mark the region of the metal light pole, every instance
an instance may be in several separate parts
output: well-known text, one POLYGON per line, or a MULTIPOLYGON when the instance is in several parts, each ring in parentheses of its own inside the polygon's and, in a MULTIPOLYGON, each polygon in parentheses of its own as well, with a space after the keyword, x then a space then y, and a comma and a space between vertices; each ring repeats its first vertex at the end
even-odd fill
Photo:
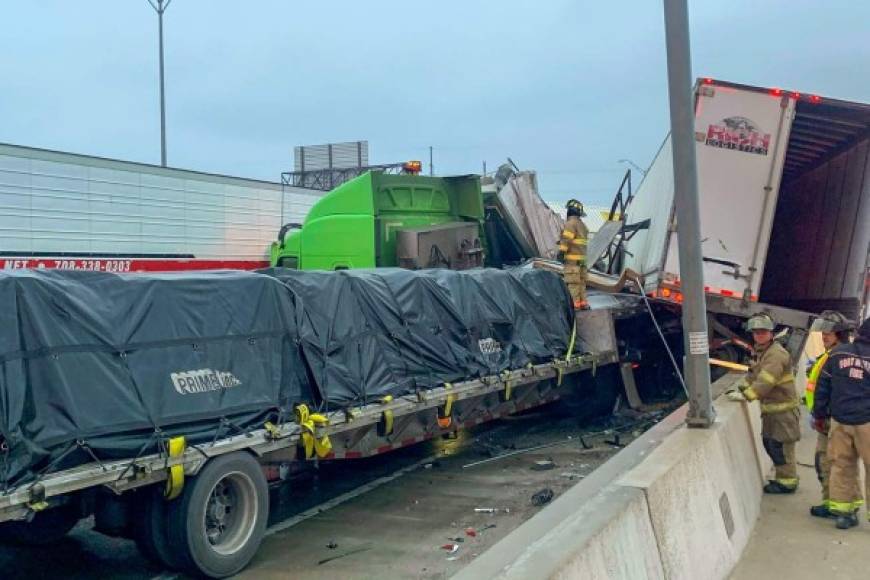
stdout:
POLYGON ((148 0, 149 3, 157 13, 158 17, 159 41, 159 79, 160 101, 161 127, 161 166, 165 167, 167 164, 166 141, 165 102, 164 75, 164 59, 163 36, 163 15, 172 0, 148 0))
POLYGON ((433 155, 433 147, 429 145, 429 172, 430 176, 434 176, 433 155))
POLYGON ((676 212, 681 283, 684 298, 682 314, 685 352, 684 375, 689 393, 689 407, 687 422, 690 427, 709 427, 716 417, 712 402, 709 368, 709 351, 703 276, 703 266, 700 237, 697 172, 694 135, 694 101, 693 97, 687 0, 664 0, 664 9, 667 53, 676 212))

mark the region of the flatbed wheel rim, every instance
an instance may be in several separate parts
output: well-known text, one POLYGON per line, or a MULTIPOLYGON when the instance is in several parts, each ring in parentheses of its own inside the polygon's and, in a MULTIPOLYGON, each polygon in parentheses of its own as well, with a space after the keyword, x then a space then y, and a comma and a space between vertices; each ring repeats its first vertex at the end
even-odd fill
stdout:
POLYGON ((225 475, 215 483, 209 493, 203 516, 203 532, 208 545, 216 552, 222 555, 231 555, 242 549, 253 535, 258 514, 257 490, 253 481, 247 474, 236 471, 225 475))

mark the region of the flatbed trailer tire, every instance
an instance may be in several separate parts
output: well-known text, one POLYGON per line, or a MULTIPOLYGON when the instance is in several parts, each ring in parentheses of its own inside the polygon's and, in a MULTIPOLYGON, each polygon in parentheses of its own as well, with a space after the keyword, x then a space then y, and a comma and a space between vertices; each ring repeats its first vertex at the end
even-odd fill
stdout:
POLYGON ((260 465, 252 455, 244 451, 233 453, 210 460, 197 476, 186 481, 181 497, 169 504, 167 527, 170 544, 183 562, 182 569, 192 574, 215 578, 223 578, 241 571, 255 555, 263 538, 268 521, 269 499, 268 485, 260 465))
POLYGON ((78 509, 72 505, 65 505, 60 507, 50 508, 36 513, 31 522, 19 521, 12 521, 0 523, 0 542, 10 544, 29 546, 40 546, 53 544, 62 539, 77 523, 80 519, 78 509))
POLYGON ((162 483, 135 493, 141 493, 143 497, 136 499, 132 527, 132 536, 140 552, 149 560, 172 570, 181 570, 184 563, 170 546, 167 531, 167 515, 169 506, 164 496, 162 483))

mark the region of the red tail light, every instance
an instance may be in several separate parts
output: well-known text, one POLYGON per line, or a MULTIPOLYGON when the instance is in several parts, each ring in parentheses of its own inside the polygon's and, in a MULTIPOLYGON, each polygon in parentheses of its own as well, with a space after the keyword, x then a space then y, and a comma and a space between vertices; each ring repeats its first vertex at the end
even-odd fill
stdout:
POLYGON ((773 88, 769 90, 770 94, 777 97, 782 95, 783 91, 782 89, 778 88, 773 88))

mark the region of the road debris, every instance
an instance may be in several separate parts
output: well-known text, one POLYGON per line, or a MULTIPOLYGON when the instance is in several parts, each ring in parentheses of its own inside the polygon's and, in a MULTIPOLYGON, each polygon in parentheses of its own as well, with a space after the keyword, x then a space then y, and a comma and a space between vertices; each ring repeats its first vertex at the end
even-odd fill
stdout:
POLYGON ((339 546, 338 545, 334 540, 331 540, 327 545, 326 547, 329 549, 335 549, 339 546))
POLYGON ((535 471, 542 471, 554 469, 556 465, 552 460, 548 459, 549 460, 542 460, 536 461, 532 464, 531 469, 535 471))
POLYGON ((451 554, 453 554, 457 552, 460 548, 459 544, 454 542, 452 543, 445 544, 441 546, 441 549, 446 551, 451 554))
POLYGON ((477 529, 476 531, 473 527, 469 527, 465 529, 465 534, 470 537, 476 537, 477 535, 477 529))
POLYGON ((352 555, 367 551, 373 547, 371 545, 367 545, 346 552, 335 556, 318 561, 318 565, 322 565, 332 561, 336 560, 352 555))
POLYGON ((495 514, 501 512, 503 512, 507 514, 511 512, 509 508, 494 508, 488 507, 486 508, 474 508, 475 513, 480 513, 495 514))
POLYGON ((542 506, 550 502, 554 498, 554 493, 552 489, 548 488, 544 488, 532 495, 531 500, 532 505, 537 506, 542 506))
POLYGON ((569 480, 581 479, 585 477, 585 475, 580 473, 574 472, 564 472, 560 474, 560 477, 565 478, 569 480))

